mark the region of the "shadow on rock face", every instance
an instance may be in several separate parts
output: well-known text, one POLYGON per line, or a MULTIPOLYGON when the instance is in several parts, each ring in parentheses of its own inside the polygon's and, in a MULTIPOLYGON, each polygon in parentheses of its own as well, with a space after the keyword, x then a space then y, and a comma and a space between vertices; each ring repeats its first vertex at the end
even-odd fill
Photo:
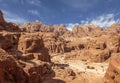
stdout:
POLYGON ((57 78, 54 78, 56 75, 54 70, 50 70, 52 71, 48 74, 45 74, 42 79, 43 79, 42 83, 64 83, 66 82, 62 80, 57 78))
POLYGON ((51 80, 47 80, 42 83, 65 83, 65 82, 59 79, 49 79, 51 80))

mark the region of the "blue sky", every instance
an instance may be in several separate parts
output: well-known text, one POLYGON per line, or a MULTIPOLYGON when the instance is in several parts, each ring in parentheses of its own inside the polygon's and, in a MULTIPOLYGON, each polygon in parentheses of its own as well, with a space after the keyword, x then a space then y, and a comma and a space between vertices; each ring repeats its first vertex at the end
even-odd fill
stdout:
POLYGON ((0 0, 0 9, 3 11, 5 19, 9 22, 9 21, 21 24, 25 22, 31 22, 36 20, 40 20, 42 22, 46 24, 51 24, 49 25, 56 24, 66 24, 68 28, 70 28, 75 25, 82 24, 94 24, 98 25, 102 27, 107 27, 114 23, 119 23, 120 21, 120 0, 0 0))

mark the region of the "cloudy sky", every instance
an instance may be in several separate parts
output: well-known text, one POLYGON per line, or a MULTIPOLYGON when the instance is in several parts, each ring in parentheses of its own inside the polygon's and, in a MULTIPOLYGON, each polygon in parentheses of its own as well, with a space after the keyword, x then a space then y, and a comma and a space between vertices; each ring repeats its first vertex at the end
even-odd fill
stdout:
POLYGON ((78 24, 94 24, 98 25, 102 27, 106 27, 109 26, 114 23, 119 23, 120 21, 120 0, 0 0, 0 9, 3 11, 5 19, 9 22, 9 21, 21 24, 25 22, 31 22, 36 20, 40 20, 42 22, 46 24, 65 24, 69 27, 71 27, 78 24))

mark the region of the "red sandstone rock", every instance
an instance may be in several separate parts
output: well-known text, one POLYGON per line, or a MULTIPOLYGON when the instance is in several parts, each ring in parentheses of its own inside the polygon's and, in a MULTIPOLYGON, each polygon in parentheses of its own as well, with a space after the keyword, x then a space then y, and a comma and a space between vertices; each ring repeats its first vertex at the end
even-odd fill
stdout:
POLYGON ((38 37, 38 34, 23 34, 25 35, 21 35, 21 37, 19 39, 18 46, 18 50, 25 54, 29 53, 33 53, 33 56, 38 56, 40 60, 45 61, 50 61, 50 57, 47 50, 44 46, 44 42, 43 41, 42 36, 39 35, 38 37))
POLYGON ((0 23, 4 22, 2 23, 6 22, 5 21, 3 17, 3 14, 0 10, 0 23))
POLYGON ((63 38, 61 38, 57 35, 54 33, 45 33, 47 34, 43 35, 43 41, 45 46, 49 51, 51 53, 64 53, 65 51, 64 50, 65 46, 65 42, 63 38))
MULTIPOLYGON (((14 57, 3 52, 2 54, 0 53, 1 54, 0 57, 0 83, 25 83, 29 80, 27 75, 22 68, 18 65, 17 64, 14 58, 12 58, 14 57)), ((1 49, 0 52, 2 52, 1 49)))
POLYGON ((74 29, 72 31, 74 36, 77 37, 90 36, 98 36, 102 34, 101 31, 102 33, 103 29, 95 25, 89 24, 91 25, 79 25, 78 27, 78 25, 72 28, 74 29))
POLYGON ((117 56, 112 57, 110 61, 109 68, 107 70, 105 77, 105 82, 108 83, 119 83, 120 81, 120 56, 119 55, 117 56))

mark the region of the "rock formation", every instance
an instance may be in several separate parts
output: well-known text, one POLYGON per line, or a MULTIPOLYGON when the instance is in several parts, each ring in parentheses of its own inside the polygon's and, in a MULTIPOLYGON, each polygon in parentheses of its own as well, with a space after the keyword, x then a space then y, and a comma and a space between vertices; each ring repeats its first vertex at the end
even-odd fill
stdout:
POLYGON ((0 27, 2 27, 0 33, 0 56, 0 83, 41 83, 43 80, 43 75, 50 72, 51 68, 50 62, 50 58, 49 54, 47 50, 44 46, 43 41, 41 37, 42 35, 39 36, 39 38, 37 34, 36 36, 33 34, 25 33, 21 32, 20 28, 16 24, 10 23, 5 22, 2 16, 2 14, 0 11, 0 27))
POLYGON ((20 38, 19 34, 18 36, 15 34, 6 34, 5 36, 3 33, 1 37, 2 41, 0 43, 1 47, 0 54, 1 54, 0 59, 0 83, 38 83, 42 81, 42 75, 49 72, 50 70, 50 57, 47 51, 45 49, 42 40, 35 38, 37 39, 28 39, 28 41, 26 36, 25 38, 23 34, 20 38), (26 46, 24 48, 24 45, 27 45, 28 46, 26 49, 26 46), (22 38, 23 42, 21 42, 21 40, 22 38), (20 48, 19 46, 20 44, 21 46, 20 48), (25 55, 24 53, 25 50, 25 55), (18 46, 18 49, 17 47, 18 46), (13 55, 10 55, 11 54, 13 55))
POLYGON ((120 54, 117 56, 112 57, 110 61, 109 68, 107 70, 105 77, 105 82, 108 83, 119 83, 120 81, 120 55, 119 57, 120 54))
POLYGON ((0 23, 5 22, 4 17, 3 19, 3 14, 0 10, 0 23))
POLYGON ((102 34, 103 29, 102 28, 95 25, 89 24, 91 25, 77 25, 73 27, 72 31, 74 36, 76 37, 89 36, 98 36, 102 34))
MULTIPOLYGON (((57 80, 53 79, 58 77, 65 80, 67 83, 66 79, 71 79, 68 83, 76 78, 77 73, 70 69, 70 65, 61 60, 76 60, 92 62, 93 63, 104 62, 108 63, 110 59, 110 64, 105 76, 105 78, 106 82, 110 83, 119 82, 120 81, 119 74, 120 69, 119 68, 119 56, 115 56, 120 54, 120 24, 114 24, 109 27, 105 29, 95 25, 90 24, 88 25, 80 25, 74 26, 72 31, 67 30, 66 26, 64 24, 58 25, 46 25, 38 21, 25 23, 22 25, 18 25, 13 23, 9 23, 4 20, 2 12, 0 10, 0 83, 50 83, 55 83, 60 82, 64 83, 65 82, 61 80, 57 80), (56 65, 55 60, 51 61, 51 59, 55 56, 60 56, 55 59, 59 60, 56 65), (60 57, 61 59, 58 58, 60 57), (64 62, 65 64, 62 63, 64 62)), ((79 77, 83 80, 81 82, 85 83, 85 81, 81 76, 79 77)))
POLYGON ((45 46, 49 51, 51 53, 64 53, 65 51, 64 50, 65 46, 65 42, 63 38, 61 38, 57 35, 54 33, 45 33, 47 34, 43 35, 43 41, 45 46))
POLYGON ((108 29, 111 33, 120 33, 120 24, 115 24, 111 25, 108 29))
POLYGON ((29 33, 27 34, 20 35, 22 36, 19 38, 18 46, 18 50, 24 54, 29 54, 26 56, 30 56, 28 55, 35 57, 40 60, 45 61, 51 62, 50 61, 50 56, 49 56, 47 48, 44 47, 44 43, 42 38, 42 34, 41 36, 42 33, 32 33, 34 34, 30 33, 32 34, 29 33))

